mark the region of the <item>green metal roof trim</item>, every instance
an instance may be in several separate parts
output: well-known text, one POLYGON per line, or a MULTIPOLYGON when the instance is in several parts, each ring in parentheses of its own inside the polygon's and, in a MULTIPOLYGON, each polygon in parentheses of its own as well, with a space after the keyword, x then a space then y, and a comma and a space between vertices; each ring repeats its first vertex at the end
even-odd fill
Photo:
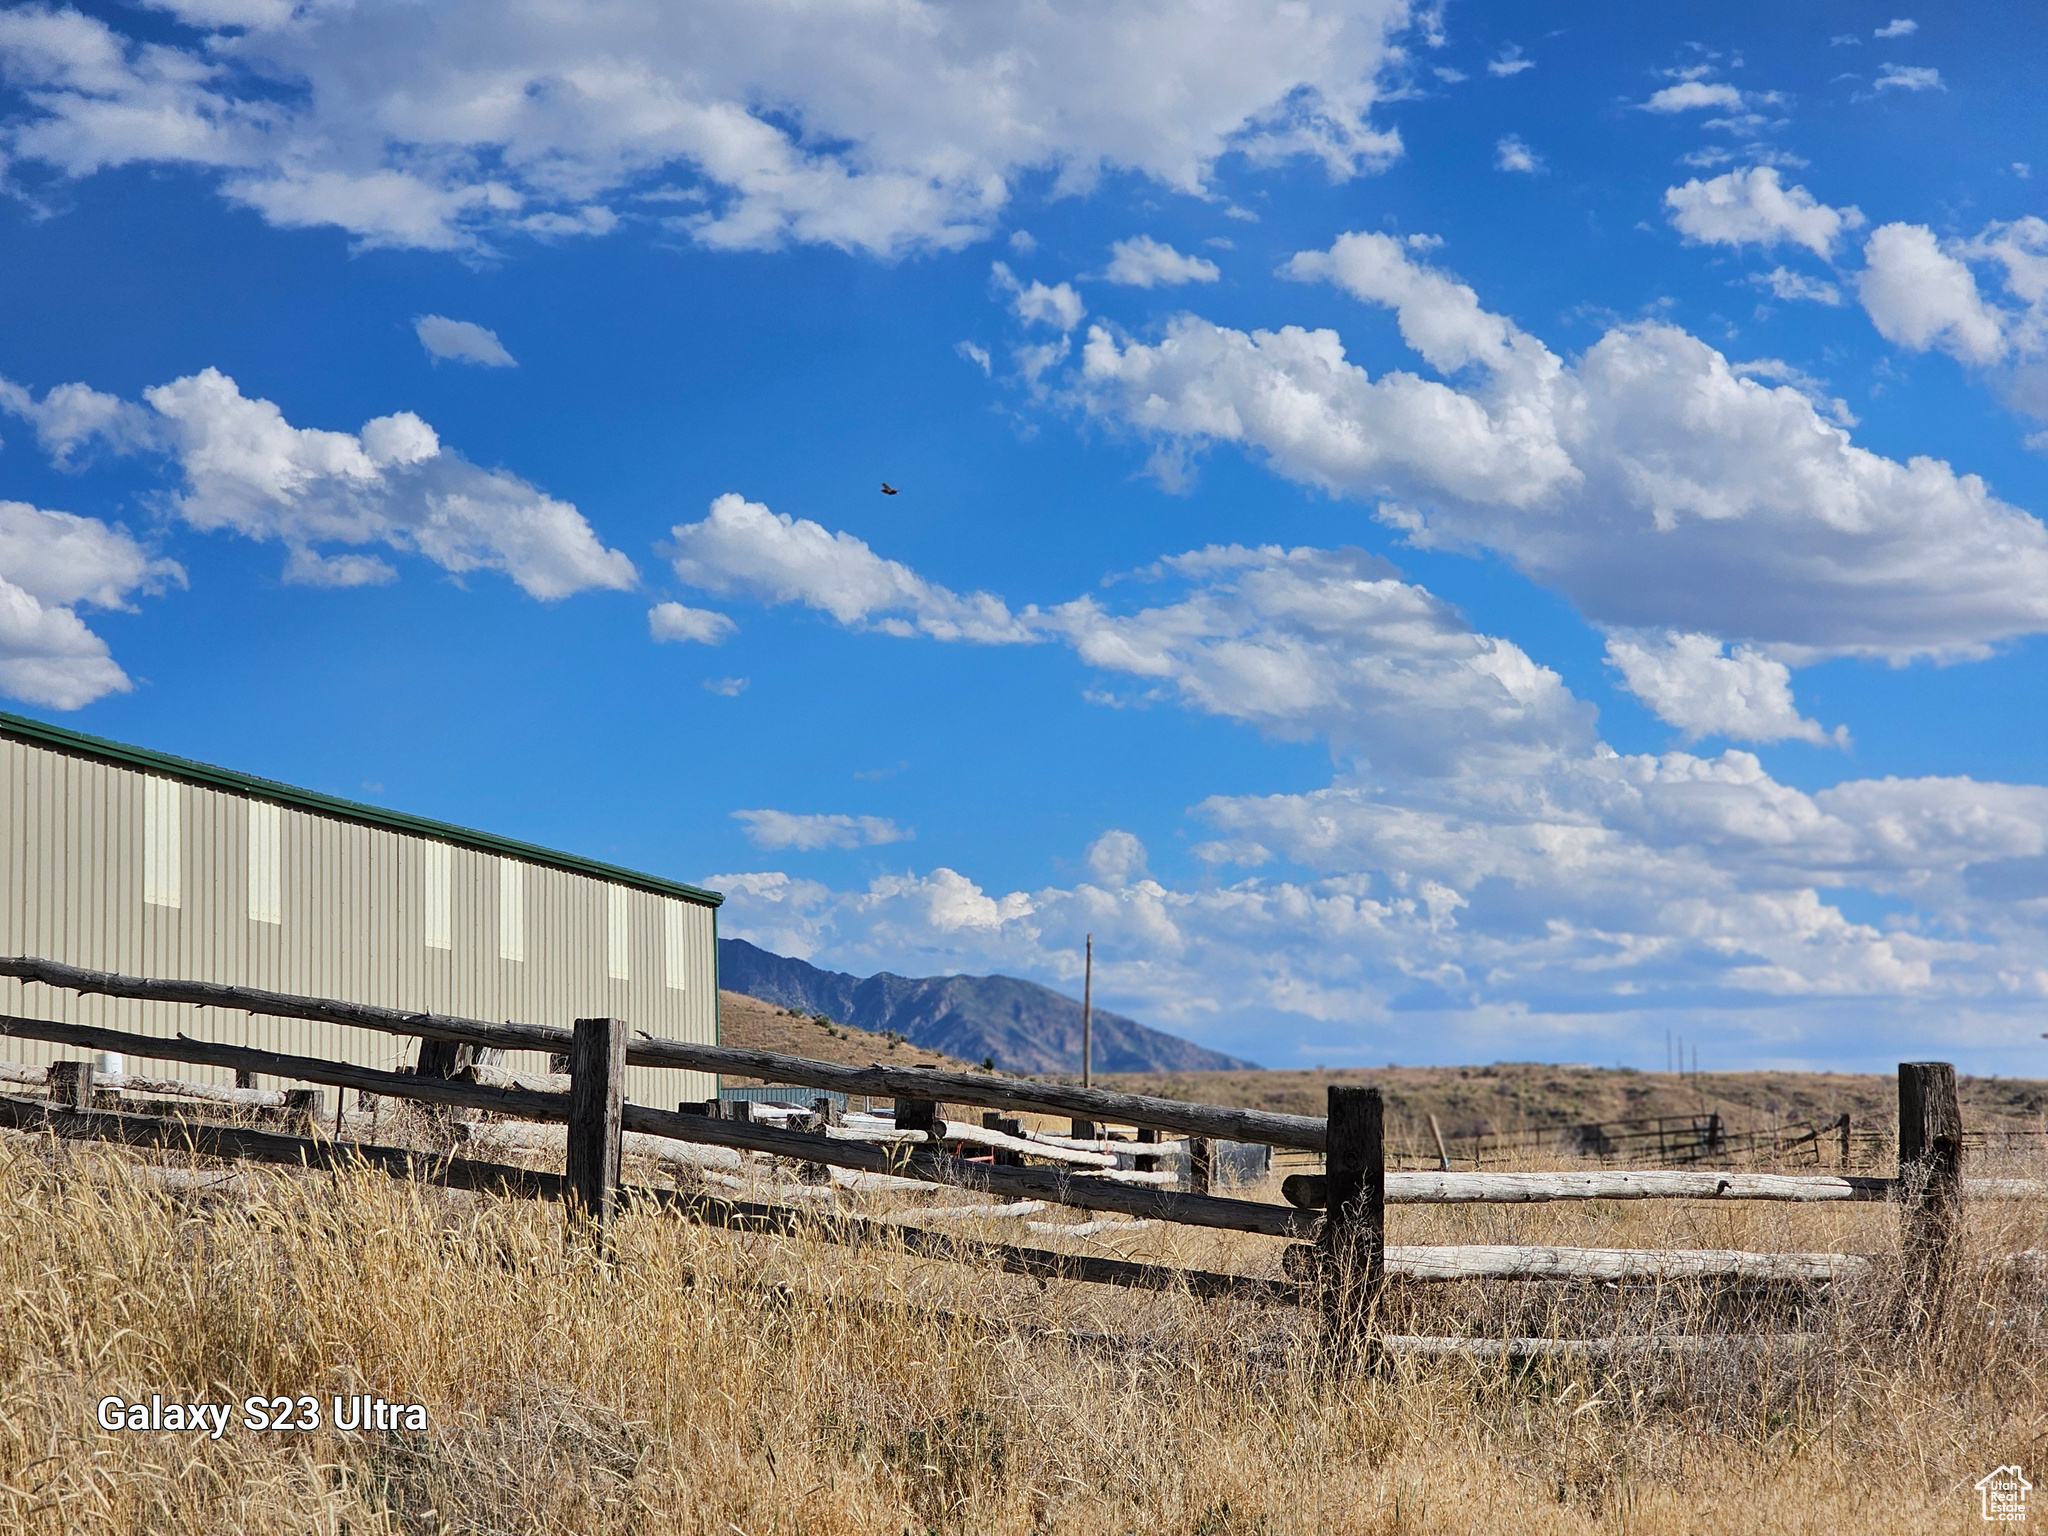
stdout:
POLYGON ((0 735, 20 738, 52 749, 270 801, 319 814, 417 836, 625 885, 715 908, 724 900, 721 894, 601 862, 480 831, 334 797, 222 768, 93 736, 26 717, 0 712, 0 735))

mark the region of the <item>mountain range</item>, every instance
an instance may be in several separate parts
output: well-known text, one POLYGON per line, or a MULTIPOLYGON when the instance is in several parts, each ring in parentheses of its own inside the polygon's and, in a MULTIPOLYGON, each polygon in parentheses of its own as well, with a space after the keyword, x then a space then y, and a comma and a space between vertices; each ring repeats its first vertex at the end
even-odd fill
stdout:
MULTIPOLYGON (((1027 1074, 1071 1074, 1080 1072, 1083 1010, 1079 1002, 1036 983, 1007 976, 907 978, 885 972, 866 978, 821 969, 804 961, 772 954, 741 939, 719 940, 719 985, 789 1009, 825 1014, 834 1021, 874 1032, 894 1031, 915 1045, 971 1061, 991 1060, 999 1070, 1027 1074)), ((1093 1012, 1093 1067, 1098 1072, 1190 1071, 1255 1069, 1256 1064, 1209 1049, 1098 1007, 1093 1012)))

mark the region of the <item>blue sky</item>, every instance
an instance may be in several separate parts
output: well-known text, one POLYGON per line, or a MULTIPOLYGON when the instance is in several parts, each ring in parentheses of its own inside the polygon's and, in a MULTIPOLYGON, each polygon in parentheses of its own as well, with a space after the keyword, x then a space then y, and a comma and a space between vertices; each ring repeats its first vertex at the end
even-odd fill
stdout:
POLYGON ((2048 59, 2033 6, 1919 14, 1867 8, 1246 4, 573 6, 161 0, 154 4, 0 8, 0 232, 17 295, 0 320, 0 687, 11 707, 112 736, 718 886, 724 932, 857 972, 1007 971, 1074 989, 1087 932, 1109 1005, 1271 1065, 1551 1058, 1661 1067, 1667 1031, 1699 1043, 1703 1065, 1884 1065, 1938 1055, 1984 1072, 2037 1073, 2048 983, 2048 791, 2041 769, 2048 613, 2048 59))

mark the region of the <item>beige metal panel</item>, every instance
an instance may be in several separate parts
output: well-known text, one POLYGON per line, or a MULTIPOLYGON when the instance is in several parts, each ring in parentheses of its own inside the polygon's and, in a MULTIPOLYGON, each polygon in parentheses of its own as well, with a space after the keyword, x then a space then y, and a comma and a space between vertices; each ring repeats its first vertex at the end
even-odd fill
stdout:
POLYGON ((612 980, 629 981, 633 975, 632 954, 633 946, 632 935, 633 917, 631 896, 635 895, 623 886, 607 886, 608 904, 606 927, 608 975, 612 980))
POLYGON ((501 959, 523 963, 527 954, 526 923, 527 866, 513 859, 499 859, 498 863, 499 883, 499 954, 501 959))
POLYGON ((436 841, 420 841, 416 847, 417 873, 412 876, 419 894, 415 909, 418 913, 417 928, 425 947, 446 951, 452 948, 452 921, 450 887, 450 846, 436 841))
POLYGON ((154 776, 143 777, 144 804, 144 903, 174 909, 182 907, 184 850, 181 808, 182 786, 175 781, 154 776))
POLYGON ((281 925, 281 836, 282 808, 271 802, 249 801, 245 807, 247 853, 248 919, 260 925, 281 925))

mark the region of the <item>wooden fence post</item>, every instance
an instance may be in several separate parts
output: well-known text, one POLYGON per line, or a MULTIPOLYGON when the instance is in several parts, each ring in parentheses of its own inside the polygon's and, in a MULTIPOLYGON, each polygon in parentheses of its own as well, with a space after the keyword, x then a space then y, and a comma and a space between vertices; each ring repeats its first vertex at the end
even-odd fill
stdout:
POLYGON ((1938 1322, 1955 1269, 1962 1207, 1962 1129, 1954 1066, 1941 1062, 1918 1062, 1899 1065, 1899 1177, 1905 1206, 1904 1255, 1912 1299, 1928 1322, 1938 1322))
POLYGON ((1211 1194, 1213 1183, 1214 1143, 1211 1138, 1190 1136, 1186 1142, 1188 1163, 1187 1188, 1189 1192, 1204 1195, 1211 1194))
MULTIPOLYGON (((420 1042, 416 1060, 415 1075, 451 1080, 478 1081, 477 1066, 502 1067, 505 1057, 505 1049, 423 1038, 420 1042)), ((565 1057, 550 1055, 550 1071, 566 1071, 565 1057)))
MULTIPOLYGON (((1134 1171, 1143 1172, 1157 1172, 1158 1157, 1139 1155, 1134 1157, 1134 1171)), ((1136 1132, 1138 1144, 1155 1144, 1159 1139, 1159 1133, 1155 1128, 1143 1127, 1136 1132)))
MULTIPOLYGON (((465 1076, 474 1059, 474 1048, 467 1044, 443 1040, 423 1039, 419 1042, 413 1075, 428 1078, 452 1080, 465 1076)), ((446 1106, 419 1105, 419 1109, 428 1116, 445 1122, 471 1118, 462 1112, 446 1106)))
POLYGON ((289 1089, 285 1091, 284 1121, 288 1128, 297 1134, 310 1135, 316 1124, 324 1115, 324 1093, 317 1089, 289 1089))
POLYGON ((576 1020, 571 1052, 571 1078, 565 1176, 571 1211, 605 1228, 614 1213, 620 1168, 623 1097, 627 1028, 623 1021, 606 1018, 576 1020))
MULTIPOLYGON (((940 1106, 936 1101, 898 1096, 894 1102, 894 1123, 897 1129, 922 1131, 928 1136, 936 1134, 940 1106)), ((920 1069, 936 1067, 935 1063, 919 1062, 914 1065, 920 1069)))
POLYGON ((899 1097, 895 1102, 894 1115, 894 1125, 899 1130, 920 1130, 928 1135, 934 1134, 938 1105, 932 1100, 899 1097))
POLYGON ((1362 1342, 1372 1323, 1384 1283, 1385 1213, 1384 1105, 1381 1089, 1331 1085, 1327 1091, 1327 1207, 1320 1240, 1323 1260, 1323 1303, 1326 1337, 1341 1362, 1362 1342))
POLYGON ((59 1061, 51 1063, 47 1070, 46 1081, 48 1095, 52 1104, 81 1111, 93 1108, 93 1064, 88 1061, 59 1061))
POLYGON ((444 1040, 423 1039, 419 1042, 414 1072, 416 1076, 443 1079, 453 1079, 461 1068, 469 1064, 472 1048, 457 1042, 444 1040))

